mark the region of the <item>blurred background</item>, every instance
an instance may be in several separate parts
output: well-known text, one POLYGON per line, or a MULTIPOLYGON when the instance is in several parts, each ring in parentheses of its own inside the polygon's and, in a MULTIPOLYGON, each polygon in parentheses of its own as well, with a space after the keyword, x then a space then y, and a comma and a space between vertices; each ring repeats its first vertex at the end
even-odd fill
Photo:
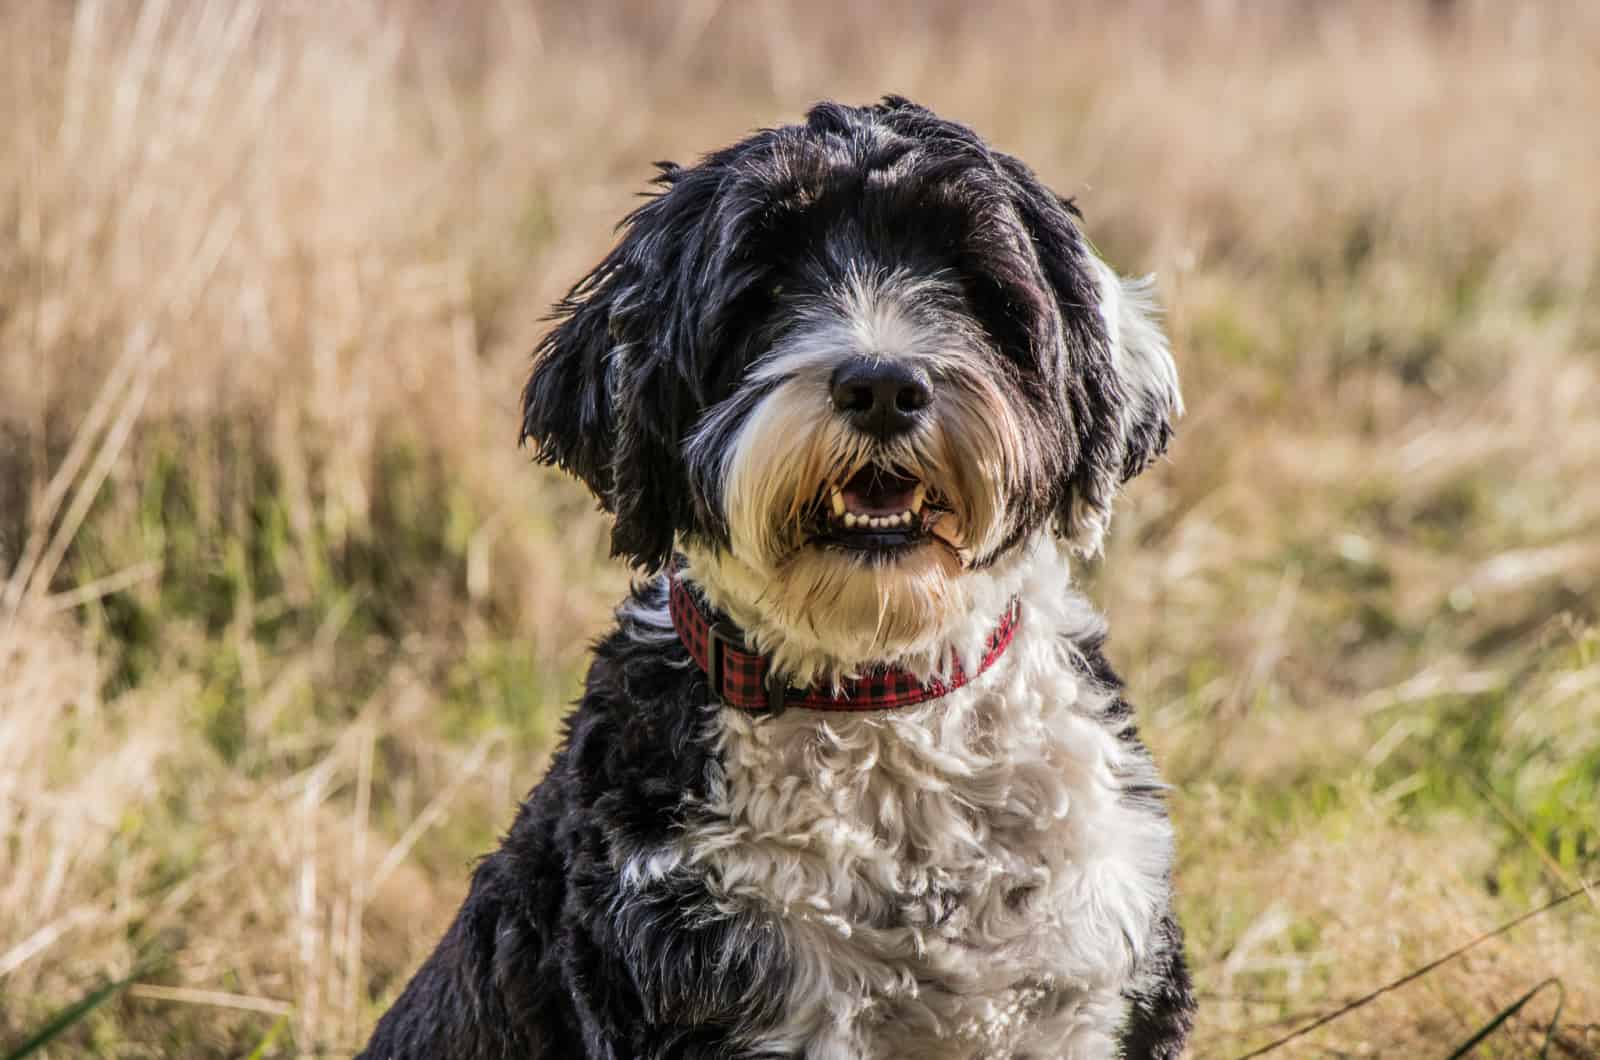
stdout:
MULTIPOLYGON (((1170 458, 1131 486, 1102 559, 1081 573, 1113 624, 1111 649, 1169 779, 1182 850, 1177 884, 1203 1004, 1193 1055, 1237 1056, 1600 874, 1600 6, 1590 2, 967 4, 430 2, 211 0, 7 0, 0 16, 0 1056, 104 983, 118 987, 46 1048, 51 1057, 346 1056, 431 946, 462 899, 473 858, 489 849, 543 768, 595 637, 627 583, 589 498, 516 448, 518 391, 547 306, 600 255, 661 157, 686 161, 760 126, 796 120, 813 100, 903 93, 977 128, 1079 202, 1099 251, 1124 273, 1156 273, 1190 405, 1170 458)), ((1277 1051, 1292 1056, 1444 1056, 1541 983, 1554 980, 1476 1048, 1482 1056, 1600 1054, 1600 893, 1570 901, 1277 1051)))

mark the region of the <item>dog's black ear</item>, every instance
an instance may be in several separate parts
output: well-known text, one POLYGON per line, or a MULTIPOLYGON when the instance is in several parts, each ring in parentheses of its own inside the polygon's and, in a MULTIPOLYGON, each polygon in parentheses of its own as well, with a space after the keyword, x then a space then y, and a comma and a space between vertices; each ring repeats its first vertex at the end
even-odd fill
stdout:
POLYGON ((612 552, 643 568, 658 569, 670 561, 676 532, 692 525, 693 514, 681 454, 682 441, 699 408, 699 305, 693 289, 704 269, 705 217, 717 185, 704 166, 687 169, 660 162, 662 192, 624 219, 620 243, 555 308, 556 325, 539 346, 536 363, 523 394, 522 440, 535 442, 541 462, 557 465, 582 480, 613 516, 612 552))
POLYGON ((611 374, 610 307, 613 292, 596 295, 610 284, 602 265, 577 285, 554 309, 559 324, 542 340, 535 354, 537 361, 523 392, 523 417, 520 441, 535 443, 539 460, 573 474, 593 491, 607 510, 611 510, 612 460, 615 449, 615 416, 611 374))
POLYGON ((998 157, 1013 186, 1013 202, 1029 233, 1041 269, 1053 292, 1060 329, 1045 321, 1034 340, 1042 346, 1059 341, 1059 357, 1041 356, 1040 366, 1054 364, 1057 374, 1050 382, 1060 388, 1071 423, 1065 443, 1063 480, 1056 504, 1057 528, 1081 554, 1099 551, 1117 490, 1165 451, 1182 404, 1174 361, 1158 324, 1149 280, 1125 282, 1091 250, 1079 227, 1081 215, 1073 203, 1048 190, 1021 161, 1004 155, 998 157))

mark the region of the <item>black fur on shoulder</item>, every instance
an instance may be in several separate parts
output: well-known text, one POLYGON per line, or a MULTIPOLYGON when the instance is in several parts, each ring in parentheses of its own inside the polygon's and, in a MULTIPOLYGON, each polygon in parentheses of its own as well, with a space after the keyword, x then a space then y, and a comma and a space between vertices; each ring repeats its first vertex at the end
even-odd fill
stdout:
MULTIPOLYGON (((1157 926, 1146 964, 1128 991, 1129 1013, 1120 1044, 1125 1060, 1180 1060, 1192 1026, 1197 1003, 1185 956, 1182 930, 1170 909, 1157 926)), ((1124 684, 1104 654, 1105 632, 1102 627, 1076 645, 1085 675, 1115 696, 1104 715, 1123 741, 1137 746, 1140 742, 1132 706, 1122 694, 1124 684)), ((1139 783, 1135 778, 1120 777, 1123 800, 1141 805, 1153 812, 1163 812, 1165 787, 1139 783)))
POLYGON ((475 870, 468 896, 448 933, 381 1021, 362 1056, 366 1060, 630 1060, 726 1060, 739 1055, 735 1031, 763 1019, 783 995, 789 969, 781 938, 766 916, 715 906, 701 881, 686 876, 636 888, 617 872, 628 852, 659 846, 681 828, 685 795, 704 794, 710 748, 704 738, 709 690, 677 640, 643 637, 626 622, 598 645, 583 697, 570 718, 550 772, 524 803, 502 845, 475 870))

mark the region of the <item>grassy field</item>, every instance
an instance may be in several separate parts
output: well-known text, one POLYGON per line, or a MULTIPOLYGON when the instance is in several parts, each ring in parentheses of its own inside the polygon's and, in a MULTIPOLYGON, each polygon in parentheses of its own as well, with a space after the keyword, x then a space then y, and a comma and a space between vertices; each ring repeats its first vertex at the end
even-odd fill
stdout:
MULTIPOLYGON (((1096 246, 1123 271, 1157 273, 1190 407, 1169 460, 1133 485, 1088 585, 1113 620, 1112 649, 1174 788, 1183 912, 1204 1004, 1193 1055, 1235 1058, 1600 875, 1600 5, 1572 2, 1014 6, 812 3, 571 5, 9 0, 0 12, 0 1052, 102 982, 134 981, 47 1048, 50 1056, 347 1056, 455 911, 473 857, 488 849, 540 772, 594 636, 626 582, 588 498, 515 447, 517 393, 546 306, 601 253, 658 158, 684 159, 831 96, 859 102, 898 91, 971 123, 1079 200, 1096 246)), ((1563 904, 1275 1051, 1277 1056, 1445 1057, 1530 989, 1555 980, 1471 1054, 1510 1057, 1564 1057, 1600 1056, 1600 891, 1563 904)))

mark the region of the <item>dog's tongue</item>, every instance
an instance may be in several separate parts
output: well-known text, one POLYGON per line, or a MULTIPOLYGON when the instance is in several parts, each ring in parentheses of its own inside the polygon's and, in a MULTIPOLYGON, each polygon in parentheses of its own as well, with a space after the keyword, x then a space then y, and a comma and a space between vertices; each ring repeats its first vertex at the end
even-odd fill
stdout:
POLYGON ((847 510, 854 513, 878 516, 897 514, 912 507, 918 481, 868 465, 849 479, 841 489, 847 510))

